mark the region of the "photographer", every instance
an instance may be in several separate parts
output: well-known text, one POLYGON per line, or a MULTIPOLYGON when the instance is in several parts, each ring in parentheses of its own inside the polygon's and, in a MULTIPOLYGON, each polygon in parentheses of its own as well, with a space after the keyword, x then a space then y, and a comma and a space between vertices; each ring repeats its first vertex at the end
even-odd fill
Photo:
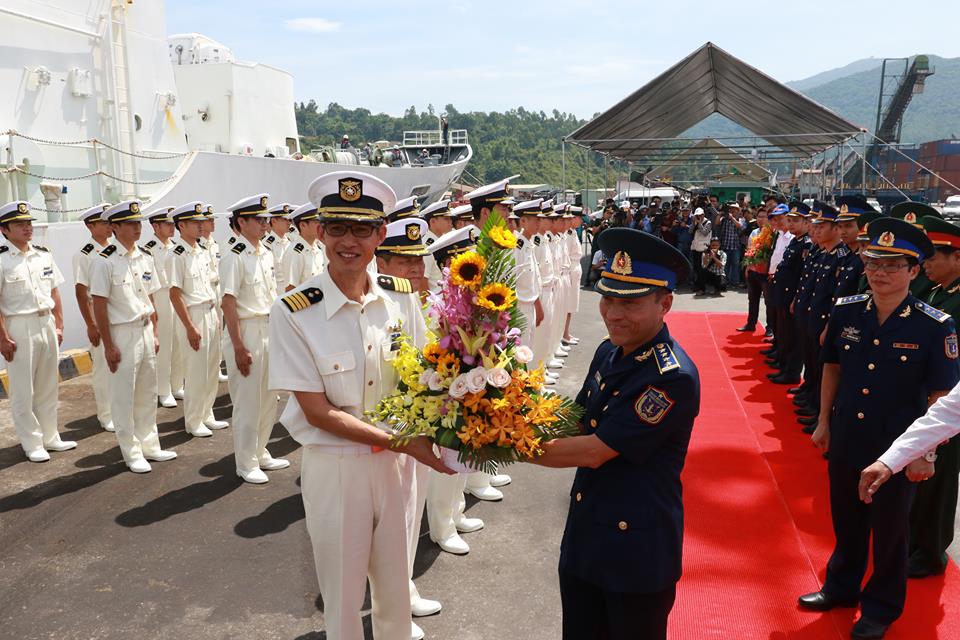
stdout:
POLYGON ((720 247, 720 241, 714 237, 710 242, 708 249, 702 254, 700 263, 701 271, 697 286, 697 295, 705 293, 706 285, 709 284, 714 287, 714 295, 722 297, 722 291, 725 287, 725 269, 727 261, 727 254, 720 247))
MULTIPOLYGON (((739 286, 740 280, 741 239, 740 235, 744 227, 740 218, 740 205, 735 202, 731 202, 724 206, 716 224, 716 235, 720 241, 720 248, 727 254, 726 267, 726 279, 729 286, 739 286)), ((711 195, 711 199, 716 197, 711 195)))
POLYGON ((691 224, 691 228, 693 236, 691 246, 691 260, 694 270, 694 285, 696 289, 703 291, 702 277, 701 272, 703 271, 702 260, 702 256, 708 249, 712 238, 713 226, 710 221, 706 219, 704 211, 702 207, 697 207, 694 212, 691 224))

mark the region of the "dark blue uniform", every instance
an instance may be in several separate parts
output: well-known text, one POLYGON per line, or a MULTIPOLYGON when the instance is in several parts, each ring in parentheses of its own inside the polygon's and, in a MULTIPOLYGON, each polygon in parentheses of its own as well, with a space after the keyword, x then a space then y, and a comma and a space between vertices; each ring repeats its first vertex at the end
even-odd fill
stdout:
POLYGON ((927 411, 929 393, 950 390, 960 378, 957 356, 957 338, 952 317, 908 295, 886 321, 880 326, 871 295, 863 294, 839 299, 832 311, 822 354, 823 363, 839 364, 841 377, 830 421, 829 466, 831 512, 837 544, 828 565, 823 591, 839 601, 860 599, 863 618, 889 625, 901 615, 906 594, 908 535, 908 517, 915 487, 903 474, 894 475, 868 506, 858 499, 859 472, 878 458, 913 421, 927 411), (866 570, 871 533, 873 542, 874 572, 861 593, 861 584, 866 570))
POLYGON ((620 454, 596 469, 578 467, 572 490, 570 506, 561 548, 559 567, 564 616, 564 639, 637 638, 663 637, 658 626, 649 626, 654 608, 663 607, 662 630, 665 635, 667 613, 674 602, 675 584, 680 579, 683 526, 681 474, 695 416, 699 413, 700 389, 698 369, 664 326, 653 340, 631 353, 623 355, 620 348, 607 341, 599 346, 577 400, 585 409, 583 427, 586 434, 593 434, 620 454))
POLYGON ((839 261, 836 279, 837 281, 834 296, 835 299, 856 295, 859 291, 860 279, 864 272, 863 262, 860 256, 853 251, 850 251, 839 261))
POLYGON ((796 296, 805 260, 813 244, 805 233, 803 236, 793 238, 785 250, 781 261, 771 281, 770 292, 771 304, 777 309, 778 321, 777 349, 782 368, 787 377, 798 377, 801 371, 802 361, 796 325, 788 309, 796 296))

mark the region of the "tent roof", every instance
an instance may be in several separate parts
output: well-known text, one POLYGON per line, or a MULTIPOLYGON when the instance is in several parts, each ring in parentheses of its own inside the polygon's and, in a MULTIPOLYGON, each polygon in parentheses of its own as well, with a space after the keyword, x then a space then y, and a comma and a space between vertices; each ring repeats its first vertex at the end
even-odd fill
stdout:
POLYGON ((857 134, 860 128, 708 42, 659 76, 567 137, 567 141, 626 160, 640 160, 689 129, 713 113, 719 113, 781 149, 802 156, 811 156, 857 134))
POLYGON ((655 176, 659 178, 670 177, 682 164, 687 159, 702 166, 722 168, 723 173, 728 173, 731 169, 735 169, 741 174, 752 175, 756 174, 765 177, 771 174, 768 170, 748 157, 733 150, 714 139, 707 138, 678 153, 666 162, 646 172, 647 176, 655 176))

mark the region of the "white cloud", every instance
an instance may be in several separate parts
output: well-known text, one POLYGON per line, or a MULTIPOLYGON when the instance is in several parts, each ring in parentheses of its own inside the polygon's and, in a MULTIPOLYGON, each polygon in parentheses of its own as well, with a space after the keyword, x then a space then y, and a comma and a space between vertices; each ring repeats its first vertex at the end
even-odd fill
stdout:
POLYGON ((317 17, 303 17, 285 21, 286 28, 291 31, 318 33, 326 33, 338 31, 341 27, 341 23, 317 17))

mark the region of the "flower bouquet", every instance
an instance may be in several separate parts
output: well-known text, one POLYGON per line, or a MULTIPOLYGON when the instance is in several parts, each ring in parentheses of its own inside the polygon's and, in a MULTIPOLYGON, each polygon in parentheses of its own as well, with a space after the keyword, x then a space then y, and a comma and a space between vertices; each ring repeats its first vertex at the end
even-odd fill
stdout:
POLYGON ((513 251, 517 240, 500 217, 493 213, 482 230, 476 249, 457 256, 445 271, 438 292, 429 297, 428 321, 432 331, 429 342, 421 351, 404 335, 394 364, 400 380, 397 391, 381 400, 371 417, 390 425, 399 441, 426 434, 439 446, 446 462, 455 451, 458 462, 465 468, 495 473, 497 466, 535 457, 542 452, 541 443, 557 438, 580 434, 578 423, 583 411, 574 401, 544 389, 544 371, 527 369, 534 356, 530 347, 519 342, 525 319, 517 310, 513 251))
POLYGON ((764 267, 768 264, 773 252, 774 246, 774 233, 772 227, 768 226, 764 226, 752 240, 746 250, 744 255, 743 266, 757 266, 764 267))

